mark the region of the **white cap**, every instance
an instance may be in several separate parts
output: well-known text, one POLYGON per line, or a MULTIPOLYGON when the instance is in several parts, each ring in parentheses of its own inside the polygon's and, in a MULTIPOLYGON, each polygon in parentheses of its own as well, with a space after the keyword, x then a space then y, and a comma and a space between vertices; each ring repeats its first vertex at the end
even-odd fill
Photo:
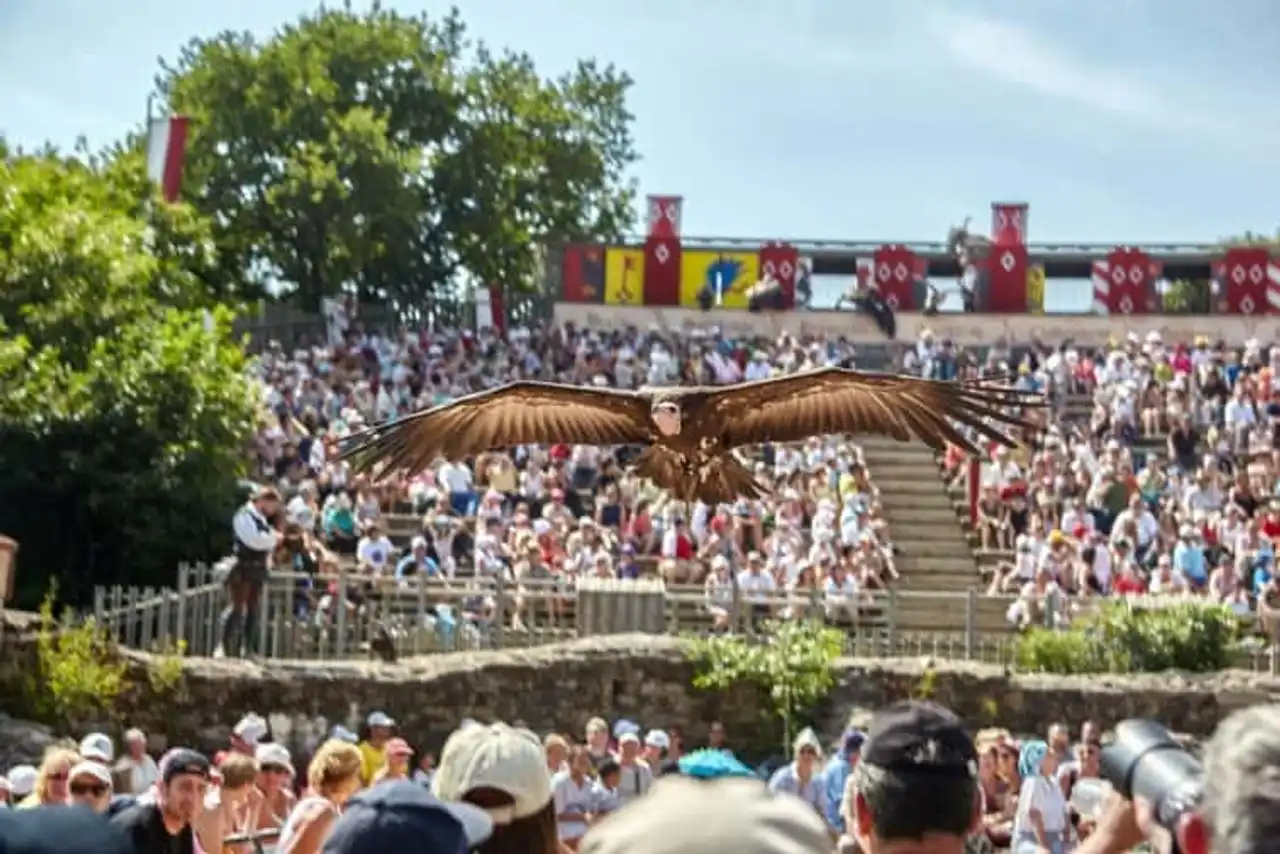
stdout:
POLYGON ((762 782, 739 778, 705 781, 676 776, 660 779, 645 797, 607 817, 588 831, 581 844, 581 854, 683 854, 690 851, 714 854, 829 854, 832 845, 825 824, 815 811, 793 795, 771 793, 762 782), (653 833, 659 825, 665 832, 653 833))
POLYGON ((629 743, 640 744, 640 736, 635 732, 628 731, 622 734, 618 739, 619 745, 629 743))
POLYGON ((233 733, 247 744, 254 747, 268 732, 266 721, 255 713, 249 713, 240 720, 233 729, 233 733))
POLYGON ((89 777, 110 788, 113 784, 111 771, 99 762, 91 761, 82 761, 71 768, 67 778, 70 783, 81 777, 89 777))
POLYGON ((259 768, 270 765, 281 766, 287 769, 292 776, 296 774, 289 749, 280 744, 271 742, 257 745, 255 752, 255 759, 259 768))
POLYGON ((664 750, 670 749, 670 739, 667 733, 661 730, 651 730, 645 736, 644 743, 649 746, 664 750))
POLYGON ((34 791, 39 772, 35 766, 29 765, 19 765, 9 769, 6 775, 11 793, 14 797, 25 797, 34 791))
POLYGON ((110 737, 102 733, 90 733, 80 743, 78 752, 83 758, 95 760, 106 763, 114 762, 114 746, 110 737))
POLYGON ((488 726, 475 725, 458 729, 450 737, 443 748, 439 766, 432 780, 432 790, 436 796, 445 801, 461 801, 468 792, 481 788, 491 788, 508 794, 513 800, 512 806, 487 810, 496 825, 504 825, 536 814, 552 800, 552 790, 543 749, 536 735, 529 731, 499 723, 488 726))
POLYGON ((366 722, 368 727, 395 727, 395 720, 389 716, 385 712, 379 711, 375 711, 369 715, 366 722))

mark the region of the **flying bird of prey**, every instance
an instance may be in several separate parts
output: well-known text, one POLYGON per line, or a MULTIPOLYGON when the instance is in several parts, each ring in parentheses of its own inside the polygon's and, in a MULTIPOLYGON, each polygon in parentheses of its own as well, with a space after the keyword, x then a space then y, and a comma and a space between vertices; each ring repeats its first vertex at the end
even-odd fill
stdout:
POLYGON ((736 448, 769 442, 786 443, 826 434, 881 434, 906 442, 915 438, 940 451, 950 442, 975 457, 982 453, 956 425, 963 425, 992 441, 1010 447, 1016 445, 1007 428, 1032 427, 1005 407, 1038 404, 1038 397, 1020 390, 988 384, 949 382, 831 367, 720 387, 659 387, 635 391, 523 381, 470 395, 355 434, 343 443, 343 455, 357 471, 418 473, 442 458, 453 460, 491 450, 533 444, 643 445, 644 449, 633 463, 635 471, 683 500, 716 503, 764 496, 765 490, 731 452, 736 448))

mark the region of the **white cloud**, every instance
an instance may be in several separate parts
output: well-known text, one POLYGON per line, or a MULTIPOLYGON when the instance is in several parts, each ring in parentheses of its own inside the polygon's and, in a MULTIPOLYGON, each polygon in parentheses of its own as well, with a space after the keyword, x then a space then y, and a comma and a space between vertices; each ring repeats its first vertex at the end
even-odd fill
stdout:
POLYGON ((1158 92, 1142 83, 1135 75, 1119 69, 1110 69, 1068 54, 1028 28, 1009 22, 972 16, 943 13, 932 16, 928 23, 932 35, 939 40, 953 61, 987 76, 1041 95, 1074 102, 1082 106, 1109 113, 1164 123, 1180 120, 1176 109, 1158 92))

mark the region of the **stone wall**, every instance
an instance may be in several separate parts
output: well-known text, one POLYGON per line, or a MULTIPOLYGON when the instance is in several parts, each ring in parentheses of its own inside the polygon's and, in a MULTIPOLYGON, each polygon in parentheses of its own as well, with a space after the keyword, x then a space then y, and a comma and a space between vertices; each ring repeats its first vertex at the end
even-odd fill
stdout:
MULTIPOLYGON (((535 730, 579 733, 592 715, 634 719, 648 726, 683 725, 692 743, 700 742, 711 720, 724 720, 732 741, 754 754, 766 752, 776 741, 757 694, 747 687, 719 695, 691 689, 692 670, 677 639, 640 635, 581 640, 534 649, 424 657, 389 665, 367 662, 254 663, 237 661, 187 660, 181 685, 157 697, 143 675, 149 657, 132 656, 135 689, 122 696, 111 726, 136 725, 157 736, 157 744, 181 742, 212 750, 225 744, 230 724, 250 709, 269 718, 278 739, 301 752, 308 752, 335 723, 355 728, 371 710, 383 710, 395 717, 414 743, 437 746, 461 718, 522 720, 535 730)), ((848 719, 902 698, 926 697, 954 709, 976 727, 997 723, 1018 732, 1040 731, 1051 721, 1094 719, 1105 725, 1130 716, 1156 717, 1177 731, 1204 736, 1232 709, 1280 696, 1280 682, 1235 672, 1202 677, 1173 674, 1141 677, 1012 677, 992 666, 905 661, 842 660, 838 665, 837 685, 817 718, 825 736, 834 736, 848 719)), ((23 655, 6 654, 0 662, 0 711, 7 711, 8 685, 29 671, 23 655)))

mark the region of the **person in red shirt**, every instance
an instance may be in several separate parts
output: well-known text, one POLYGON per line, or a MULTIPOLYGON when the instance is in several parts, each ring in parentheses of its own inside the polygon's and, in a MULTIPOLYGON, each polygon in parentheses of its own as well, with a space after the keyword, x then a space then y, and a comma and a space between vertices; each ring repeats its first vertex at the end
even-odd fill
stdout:
POLYGON ((1146 592, 1146 585, 1131 563, 1126 562, 1121 568, 1120 574, 1115 580, 1112 587, 1114 593, 1121 596, 1142 594, 1146 592))
POLYGON ((1268 507, 1260 527, 1260 531, 1263 536, 1269 539, 1274 543, 1280 536, 1280 506, 1273 504, 1268 507))

